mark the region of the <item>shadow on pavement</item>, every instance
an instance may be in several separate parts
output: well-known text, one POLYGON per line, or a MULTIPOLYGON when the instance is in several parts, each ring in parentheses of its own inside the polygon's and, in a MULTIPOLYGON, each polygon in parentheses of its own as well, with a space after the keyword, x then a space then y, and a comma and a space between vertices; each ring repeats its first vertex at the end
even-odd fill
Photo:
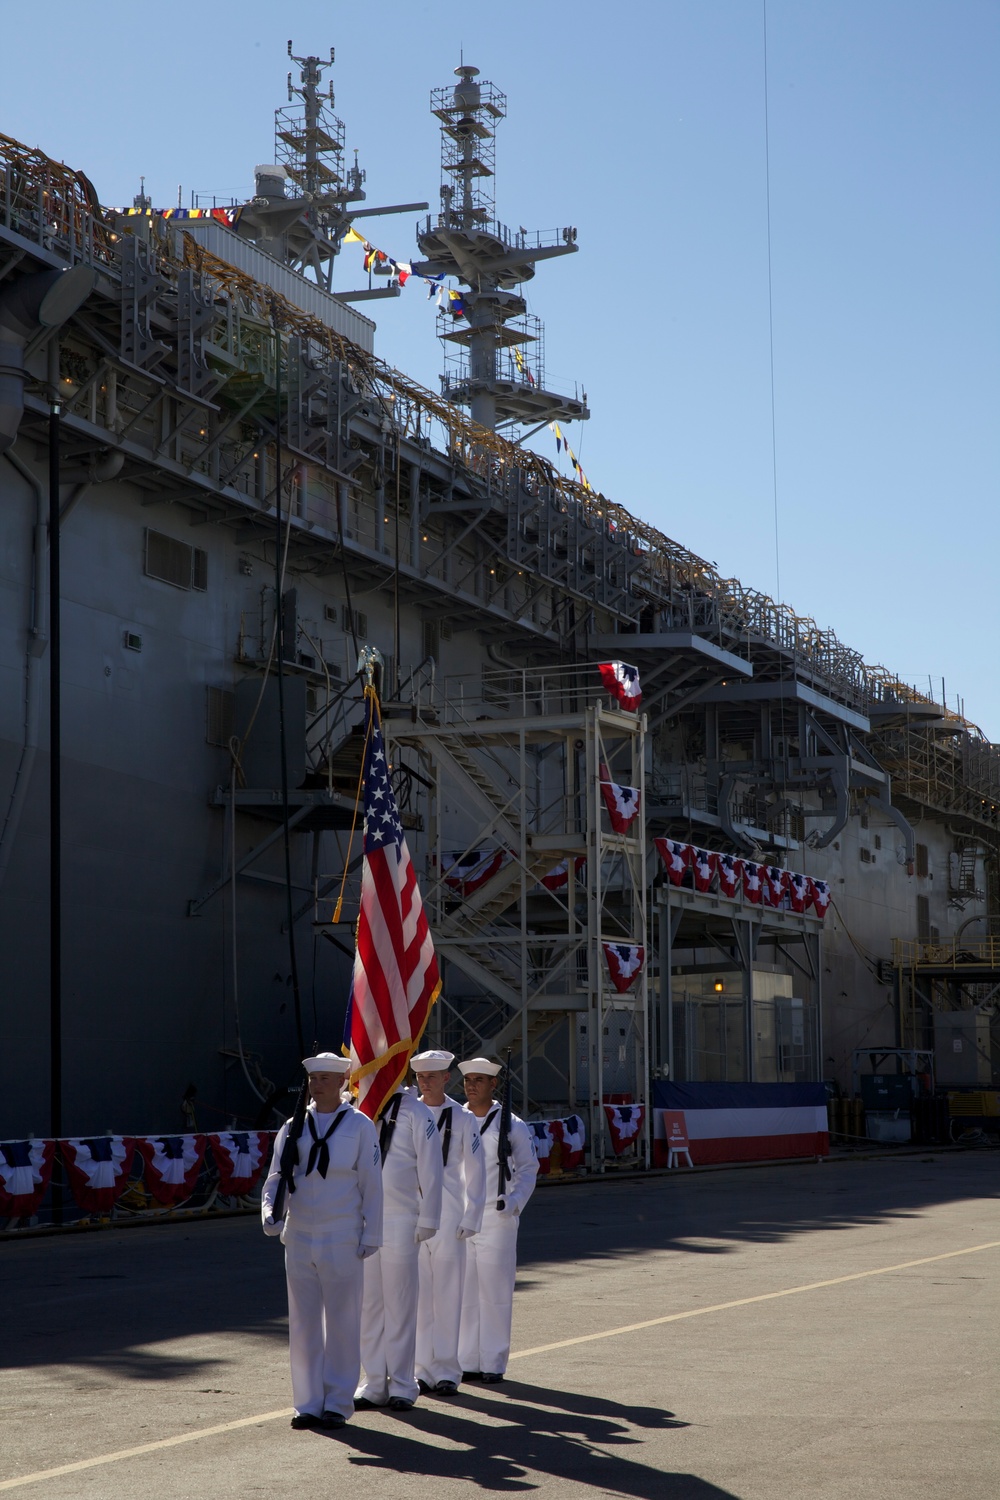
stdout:
MULTIPOLYGON (((222 1376, 228 1363, 226 1339, 264 1340, 280 1348, 287 1338, 287 1310, 281 1246, 264 1238, 254 1219, 228 1219, 6 1243, 0 1249, 0 1325, 4 1330, 4 1363, 9 1369, 64 1365, 136 1381, 164 1382, 222 1376), (199 1339, 198 1348, 181 1349, 184 1339, 199 1339)), ((591 1266, 654 1252, 671 1255, 725 1256, 742 1243, 788 1243, 803 1235, 918 1218, 926 1209, 957 1200, 998 1198, 994 1156, 973 1153, 925 1160, 915 1157, 819 1166, 774 1167, 615 1184, 542 1188, 521 1219, 518 1286, 529 1295, 547 1267, 573 1264, 574 1274, 585 1279, 591 1266)), ((588 1401, 584 1415, 594 1420, 594 1404, 588 1401)))
POLYGON ((636 1500, 736 1500, 732 1493, 690 1474, 655 1468, 641 1462, 643 1438, 638 1430, 682 1429, 688 1425, 664 1409, 630 1407, 609 1400, 507 1381, 497 1398, 466 1394, 467 1386, 453 1402, 421 1401, 413 1415, 401 1420, 382 1413, 362 1425, 356 1422, 332 1436, 351 1450, 347 1462, 358 1467, 378 1468, 445 1481, 466 1480, 484 1490, 509 1493, 543 1490, 545 1478, 577 1482, 589 1491, 632 1497, 636 1500), (633 1448, 634 1456, 602 1451, 613 1444, 633 1448), (414 1427, 421 1436, 410 1436, 406 1428, 414 1427))

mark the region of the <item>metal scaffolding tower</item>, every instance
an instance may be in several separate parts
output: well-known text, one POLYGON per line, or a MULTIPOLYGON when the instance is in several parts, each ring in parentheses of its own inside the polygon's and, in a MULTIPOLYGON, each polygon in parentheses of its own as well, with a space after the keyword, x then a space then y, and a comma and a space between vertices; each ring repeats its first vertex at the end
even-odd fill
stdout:
POLYGON ((588 1116, 593 1164, 605 1161, 604 1099, 645 1102, 647 1015, 647 987, 644 967, 626 994, 614 990, 602 944, 646 945, 646 856, 644 819, 638 817, 627 835, 612 831, 599 787, 602 775, 643 790, 645 720, 608 702, 593 667, 554 667, 483 673, 482 679, 447 678, 443 688, 386 722, 387 739, 404 775, 407 766, 421 788, 428 872, 423 885, 438 954, 444 962, 444 996, 435 1018, 440 1038, 457 1052, 512 1049, 521 1109, 528 1115, 564 1106, 588 1116))
POLYGON ((431 111, 441 121, 442 155, 441 212, 433 223, 429 215, 418 235, 419 250, 428 258, 413 269, 426 276, 452 276, 469 289, 442 295, 440 337, 462 352, 451 355, 442 386, 449 399, 470 407, 473 421, 493 431, 499 424, 583 420, 589 416, 585 400, 544 390, 540 360, 531 357, 531 346, 540 342, 540 325, 529 317, 519 286, 534 276, 537 261, 576 252, 576 228, 532 235, 521 227, 515 235, 496 219, 492 185, 495 165, 495 127, 506 115, 506 97, 488 81, 478 81, 478 68, 464 65, 456 69, 457 85, 432 91, 431 111))

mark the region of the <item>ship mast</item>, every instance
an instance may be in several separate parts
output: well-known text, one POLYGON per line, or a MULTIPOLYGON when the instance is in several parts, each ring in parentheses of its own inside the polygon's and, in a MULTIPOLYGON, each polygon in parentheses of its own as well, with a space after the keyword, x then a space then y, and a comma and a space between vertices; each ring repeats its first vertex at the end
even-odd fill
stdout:
POLYGON ((496 218, 493 190, 496 125, 506 116, 506 98, 492 83, 478 78, 479 69, 464 64, 455 69, 456 85, 431 91, 431 111, 441 122, 441 209, 435 220, 428 216, 417 240, 425 260, 413 268, 422 275, 452 277, 465 285, 459 297, 442 294, 439 335, 445 345, 446 370, 441 383, 449 398, 469 407, 474 421, 492 431, 499 426, 587 419, 586 399, 561 395, 545 388, 542 324, 529 314, 519 287, 534 276, 536 262, 576 252, 576 228, 532 234, 521 227, 515 235, 496 218))

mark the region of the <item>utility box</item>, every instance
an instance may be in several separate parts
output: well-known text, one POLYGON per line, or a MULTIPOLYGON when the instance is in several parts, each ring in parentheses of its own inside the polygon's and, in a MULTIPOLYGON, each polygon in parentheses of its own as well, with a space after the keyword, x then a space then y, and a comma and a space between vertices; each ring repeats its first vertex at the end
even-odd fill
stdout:
POLYGON ((908 1112, 913 1098, 913 1082, 909 1075, 896 1074, 876 1075, 862 1075, 859 1079, 862 1099, 867 1114, 901 1111, 908 1112))
POLYGON ((934 1014, 935 1060, 935 1076, 939 1085, 989 1086, 993 1081, 992 1077, 989 1016, 968 1009, 968 1011, 939 1011, 934 1014))
MULTIPOLYGON (((236 733, 242 742, 241 761, 246 788, 277 790, 281 785, 281 749, 277 678, 273 670, 264 682, 257 677, 243 679, 236 684, 235 705, 236 733)), ((288 786, 290 790, 301 787, 306 775, 306 681, 298 675, 286 674, 282 682, 283 693, 288 786)))
POLYGON ((911 1120, 908 1112, 897 1114, 867 1112, 866 1117, 867 1136, 871 1140, 888 1144, 903 1144, 911 1141, 911 1120))

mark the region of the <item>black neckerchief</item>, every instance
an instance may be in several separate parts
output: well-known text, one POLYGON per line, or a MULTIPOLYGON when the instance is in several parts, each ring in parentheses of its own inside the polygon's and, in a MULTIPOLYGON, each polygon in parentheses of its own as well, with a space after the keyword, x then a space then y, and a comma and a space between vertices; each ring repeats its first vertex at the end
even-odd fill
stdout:
POLYGON ((442 1143, 442 1150, 443 1166, 447 1167, 450 1148, 452 1128, 452 1107, 450 1106, 443 1110, 437 1125, 438 1132, 443 1132, 442 1143))
POLYGON ((321 1177, 325 1179, 329 1167, 330 1155, 328 1142, 348 1112, 346 1108, 340 1107, 325 1134, 321 1137, 317 1136, 314 1115, 307 1112, 306 1119, 312 1140, 304 1176, 308 1176, 316 1166, 321 1177))
POLYGON ((403 1094, 399 1093, 394 1096, 383 1116, 380 1127, 380 1149, 383 1167, 390 1148, 403 1094))
POLYGON ((496 1105, 487 1116, 480 1127, 480 1135, 482 1135, 489 1127, 499 1112, 500 1107, 496 1105))

